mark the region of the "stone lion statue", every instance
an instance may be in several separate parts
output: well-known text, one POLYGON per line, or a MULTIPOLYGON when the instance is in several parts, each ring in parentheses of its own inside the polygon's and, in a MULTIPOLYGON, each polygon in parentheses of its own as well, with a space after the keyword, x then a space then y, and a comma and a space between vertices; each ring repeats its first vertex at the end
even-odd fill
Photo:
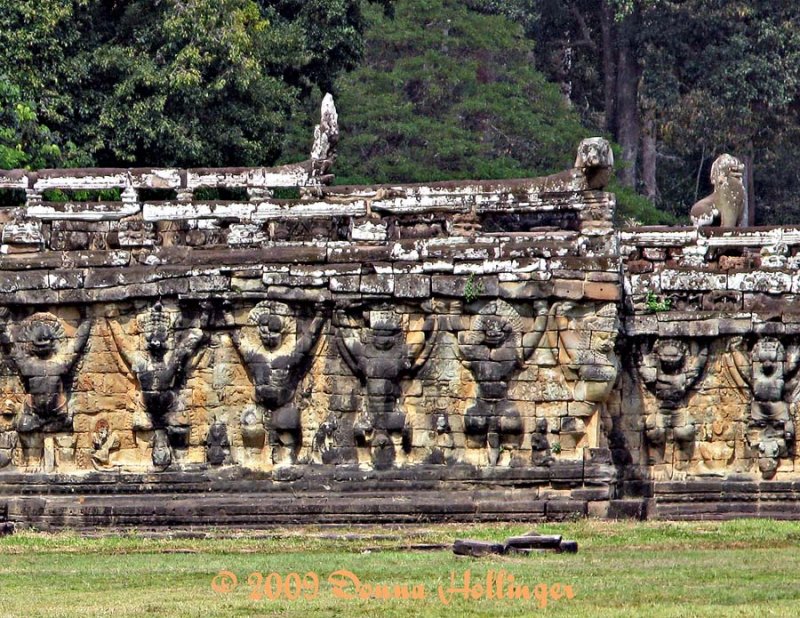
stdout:
POLYGON ((711 181, 714 187, 713 193, 694 204, 690 212, 692 222, 696 227, 705 226, 736 227, 741 225, 747 199, 746 189, 743 181, 744 165, 740 160, 728 154, 723 154, 714 161, 711 170, 711 181))
POLYGON ((614 162, 613 152, 608 141, 600 136, 582 140, 579 146, 574 167, 582 172, 586 178, 589 189, 597 190, 602 189, 608 184, 613 170, 614 162))

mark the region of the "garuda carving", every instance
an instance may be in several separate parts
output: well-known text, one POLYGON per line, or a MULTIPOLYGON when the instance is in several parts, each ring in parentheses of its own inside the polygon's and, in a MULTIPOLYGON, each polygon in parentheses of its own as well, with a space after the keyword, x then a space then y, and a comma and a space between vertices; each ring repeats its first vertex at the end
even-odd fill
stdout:
POLYGON ((508 400, 509 383, 524 368, 527 361, 540 343, 548 322, 546 306, 540 303, 536 305, 537 314, 532 324, 530 318, 526 319, 509 303, 499 299, 488 303, 474 316, 465 322, 458 334, 458 348, 465 366, 470 370, 477 384, 475 403, 466 410, 464 420, 467 443, 474 448, 482 448, 486 445, 490 465, 497 465, 503 445, 513 448, 520 446, 524 430, 523 422, 515 403, 508 400))
POLYGON ((338 310, 335 314, 337 330, 337 346, 344 361, 365 386, 367 399, 366 412, 354 424, 356 443, 370 446, 374 466, 378 468, 389 467, 395 463, 398 446, 406 451, 410 450, 411 429, 406 422, 406 414, 398 405, 402 393, 401 381, 412 377, 423 367, 433 349, 438 333, 438 324, 435 318, 428 317, 422 327, 423 339, 413 344, 407 342, 406 326, 402 315, 389 306, 383 306, 364 311, 360 320, 343 310, 338 310))
MULTIPOLYGON (((547 333, 549 347, 554 350, 566 380, 572 387, 573 400, 570 404, 569 419, 562 419, 562 444, 564 435, 564 423, 567 422, 568 433, 572 434, 577 445, 586 433, 586 421, 593 416, 607 399, 615 383, 619 370, 619 360, 615 351, 616 338, 619 326, 616 305, 611 302, 598 308, 579 306, 571 302, 560 302, 552 306, 549 313, 550 318, 547 333)), ((588 446, 597 446, 595 437, 591 436, 588 446)))
POLYGON ((3 469, 13 463, 13 454, 17 445, 18 439, 16 431, 12 430, 4 431, 0 430, 0 469, 3 469))
POLYGON ((157 302, 150 310, 138 318, 139 326, 143 335, 145 350, 140 350, 136 345, 136 341, 126 337, 120 325, 114 320, 109 320, 110 330, 122 358, 136 379, 141 390, 143 402, 150 426, 144 425, 137 429, 154 429, 153 462, 158 467, 168 466, 172 461, 171 448, 187 448, 190 426, 176 393, 185 381, 188 361, 193 357, 205 337, 200 324, 207 326, 210 310, 210 305, 203 305, 199 323, 183 329, 175 342, 173 318, 161 303, 157 302))
POLYGON ((230 442, 227 430, 227 425, 220 420, 216 420, 210 425, 206 440, 206 456, 207 460, 211 465, 218 466, 223 464, 229 459, 230 453, 230 442))
POLYGON ((800 362, 800 346, 792 345, 787 349, 778 339, 771 337, 761 337, 751 346, 749 352, 742 337, 735 337, 729 344, 731 374, 740 387, 751 390, 752 395, 747 433, 748 444, 755 452, 763 478, 773 478, 781 459, 794 454, 795 440, 795 427, 789 404, 797 400, 799 387, 797 372, 800 362))
POLYGON ((22 382, 26 394, 22 412, 16 423, 17 431, 22 434, 38 431, 52 433, 72 430, 72 416, 67 404, 68 380, 87 344, 92 324, 91 320, 83 320, 72 339, 68 339, 61 321, 51 313, 36 313, 23 320, 15 333, 7 324, 10 315, 7 307, 0 310, 0 341, 22 382))
MULTIPOLYGON (((243 416, 243 421, 250 425, 265 421, 270 430, 274 464, 287 464, 295 462, 301 439, 301 426, 300 411, 293 403, 299 383, 308 371, 313 360, 312 350, 319 340, 325 319, 320 311, 307 323, 300 323, 295 311, 286 304, 273 301, 262 301, 250 312, 249 321, 257 329, 258 341, 236 330, 231 331, 231 340, 242 358, 254 385, 254 401, 262 410, 251 410, 243 416)), ((228 314, 225 321, 232 324, 232 317, 228 314)))
POLYGON ((651 344, 645 342, 640 345, 638 358, 639 372, 644 383, 656 399, 657 409, 646 417, 645 424, 645 435, 648 447, 649 463, 656 464, 664 463, 664 454, 670 431, 675 445, 684 454, 683 461, 688 459, 697 434, 697 428, 693 420, 680 411, 690 390, 701 377, 708 361, 708 344, 697 340, 685 341, 674 338, 662 338, 651 344))

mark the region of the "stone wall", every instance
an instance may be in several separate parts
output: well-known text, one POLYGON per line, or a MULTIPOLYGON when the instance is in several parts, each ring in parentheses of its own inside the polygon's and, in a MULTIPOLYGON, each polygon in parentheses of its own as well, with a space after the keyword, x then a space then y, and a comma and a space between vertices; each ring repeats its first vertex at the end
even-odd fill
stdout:
POLYGON ((620 230, 620 251, 624 257, 624 316, 619 344, 627 361, 618 386, 621 398, 613 414, 619 415, 631 464, 626 474, 634 488, 641 480, 654 482, 643 492, 652 498, 652 514, 667 517, 798 516, 796 431, 800 318, 796 295, 800 291, 798 230, 790 228, 654 228, 620 230))
POLYGON ((328 187, 338 131, 329 101, 309 162, 281 168, 190 170, 68 170, 1 173, 0 188, 20 190, 25 205, 0 212, 0 345, 0 517, 47 526, 219 524, 238 525, 297 522, 540 519, 577 515, 699 517, 764 514, 794 515, 795 411, 800 326, 793 300, 800 287, 794 254, 800 235, 792 229, 613 229, 614 197, 603 190, 613 161, 602 139, 582 142, 574 169, 545 178, 365 187, 328 187), (120 202, 47 202, 52 190, 119 190, 120 202), (210 188, 231 199, 200 199, 210 188))

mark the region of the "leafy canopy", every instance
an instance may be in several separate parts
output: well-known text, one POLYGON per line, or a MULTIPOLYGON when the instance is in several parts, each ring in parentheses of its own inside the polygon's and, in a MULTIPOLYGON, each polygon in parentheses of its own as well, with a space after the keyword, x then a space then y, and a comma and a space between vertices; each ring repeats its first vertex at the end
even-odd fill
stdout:
POLYGON ((6 112, 0 119, 0 143, 13 150, 20 146, 25 155, 7 156, 0 164, 36 167, 43 162, 42 155, 27 151, 27 142, 18 138, 20 124, 35 122, 55 147, 70 145, 70 162, 88 165, 251 165, 272 163, 280 152, 284 131, 303 96, 316 87, 326 89, 339 72, 353 68, 362 56, 362 0, 0 0, 0 75, 6 75, 5 98, 20 99, 29 111, 24 122, 6 112))

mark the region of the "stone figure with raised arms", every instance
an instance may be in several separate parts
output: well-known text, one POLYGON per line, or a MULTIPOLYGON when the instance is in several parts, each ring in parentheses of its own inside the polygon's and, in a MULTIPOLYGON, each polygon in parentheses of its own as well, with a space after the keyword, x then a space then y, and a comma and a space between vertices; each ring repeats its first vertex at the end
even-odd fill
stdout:
MULTIPOLYGON (((112 335, 122 358, 138 382, 150 426, 139 427, 139 429, 154 429, 156 433, 153 443, 153 462, 159 467, 165 467, 172 462, 172 452, 162 452, 167 443, 173 448, 185 449, 188 445, 190 424, 180 403, 177 392, 185 380, 187 364, 197 351, 204 338, 204 333, 199 324, 189 325, 175 343, 173 318, 161 303, 157 302, 149 311, 138 317, 146 348, 142 351, 129 338, 125 336, 120 325, 114 320, 108 320, 112 335)), ((199 323, 207 325, 210 309, 209 304, 203 304, 199 323)))
MULTIPOLYGON (((309 370, 313 357, 311 353, 319 340, 325 321, 324 315, 319 311, 306 325, 298 319, 297 312, 287 305, 276 301, 262 301, 250 312, 249 320, 257 332, 257 340, 237 329, 231 331, 231 340, 243 360, 254 386, 254 401, 259 409, 246 411, 242 419, 250 424, 263 422, 266 411, 266 426, 270 431, 270 441, 273 447, 272 457, 275 464, 290 464, 295 462, 301 439, 301 426, 300 411, 294 403, 294 398, 300 382, 309 370)), ((232 317, 228 311, 226 318, 227 324, 232 324, 232 317)))
POLYGON ((39 431, 52 433, 72 430, 72 415, 67 405, 68 377, 73 371, 88 342, 92 321, 84 319, 71 339, 67 339, 63 324, 55 315, 48 313, 36 313, 24 319, 14 334, 8 324, 10 313, 7 308, 2 308, 0 316, 0 341, 22 382, 26 394, 21 415, 17 421, 17 431, 21 434, 39 431))
POLYGON ((649 414, 645 421, 645 437, 647 442, 649 463, 658 465, 664 463, 665 449, 670 431, 677 448, 683 453, 685 461, 690 455, 698 431, 695 424, 682 409, 691 388, 698 382, 708 361, 708 345, 700 340, 685 341, 675 338, 661 338, 652 343, 642 343, 639 348, 638 361, 639 373, 643 382, 655 397, 656 409, 649 414))
POLYGON ((423 339, 413 344, 408 343, 402 315, 389 305, 368 309, 363 312, 364 328, 353 316, 342 310, 336 312, 337 337, 336 342, 342 358, 353 373, 365 384, 367 404, 366 410, 354 424, 355 439, 358 444, 370 447, 373 464, 377 467, 391 467, 396 461, 397 450, 407 451, 410 447, 411 430, 406 421, 406 414, 398 405, 402 393, 401 380, 414 377, 427 361, 434 346, 438 333, 438 323, 431 317, 425 319, 422 329, 423 339))
POLYGON ((469 327, 458 332, 458 349, 464 364, 474 377, 477 390, 474 403, 465 411, 464 423, 468 446, 480 448, 488 445, 488 460, 490 465, 497 465, 503 444, 517 449, 521 444, 524 431, 524 424, 515 403, 508 400, 509 381, 524 368, 525 364, 539 344, 546 329, 548 318, 546 305, 540 301, 535 305, 536 315, 531 328, 526 328, 524 319, 514 307, 501 298, 488 303, 468 321, 469 327))
POLYGON ((800 365, 800 347, 793 345, 787 347, 775 337, 762 337, 752 344, 748 353, 743 337, 734 337, 729 344, 731 374, 738 383, 752 393, 747 432, 747 441, 753 451, 763 478, 773 478, 781 460, 793 454, 795 445, 795 427, 789 404, 797 400, 798 377, 797 372, 800 365))

